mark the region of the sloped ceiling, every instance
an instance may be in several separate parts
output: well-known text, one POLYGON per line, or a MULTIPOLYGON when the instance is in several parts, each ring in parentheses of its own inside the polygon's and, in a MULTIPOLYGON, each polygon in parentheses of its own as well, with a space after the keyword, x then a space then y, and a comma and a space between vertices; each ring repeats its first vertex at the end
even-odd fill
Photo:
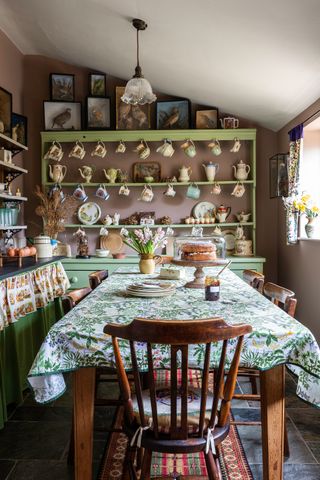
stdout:
POLYGON ((320 96, 320 37, 319 32, 320 0, 223 0, 0 0, 0 27, 23 53, 44 55, 111 74, 124 79, 132 77, 135 64, 135 31, 128 21, 135 17, 144 19, 149 25, 147 30, 141 34, 141 62, 144 74, 156 90, 175 95, 189 98, 196 103, 218 107, 233 114, 253 120, 266 127, 277 131, 320 96))

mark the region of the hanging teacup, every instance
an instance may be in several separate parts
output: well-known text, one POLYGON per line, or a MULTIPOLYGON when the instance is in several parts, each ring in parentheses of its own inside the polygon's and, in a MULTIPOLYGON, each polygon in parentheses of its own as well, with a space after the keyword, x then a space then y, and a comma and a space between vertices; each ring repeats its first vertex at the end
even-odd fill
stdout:
POLYGON ((122 184, 119 190, 119 195, 129 196, 130 192, 130 190, 126 184, 123 185, 122 184))
POLYGON ((174 197, 176 194, 176 192, 173 187, 172 184, 168 184, 167 190, 164 193, 164 195, 170 197, 174 197))
POLYGON ((146 202, 151 202, 154 196, 154 194, 150 185, 145 185, 140 197, 139 200, 146 202))
POLYGON ((105 146, 104 142, 103 142, 99 140, 96 146, 92 152, 91 151, 91 156, 95 156, 99 157, 104 158, 107 152, 106 146, 105 146))
POLYGON ((234 139, 234 144, 230 150, 230 152, 236 153, 239 152, 239 151, 241 147, 241 143, 239 139, 237 138, 234 139))
POLYGON ((199 199, 201 191, 197 185, 198 184, 193 183, 188 186, 188 188, 186 194, 187 197, 193 199, 199 199))
POLYGON ((208 146, 210 149, 212 154, 216 156, 219 156, 222 152, 222 150, 219 141, 214 139, 213 141, 208 144, 208 146))
POLYGON ((52 160, 60 162, 64 154, 60 143, 54 140, 48 150, 44 156, 44 160, 52 160))
POLYGON ((81 141, 76 141, 76 143, 73 147, 69 154, 69 157, 72 158, 83 159, 86 153, 84 146, 81 141))
POLYGON ((117 147, 115 152, 118 153, 125 153, 126 149, 126 145, 125 144, 121 139, 117 147))
POLYGON ((140 159, 142 159, 144 160, 148 158, 151 152, 149 147, 148 146, 147 142, 146 142, 143 140, 141 140, 141 141, 134 151, 139 154, 140 159))
POLYGON ((170 140, 165 139, 163 144, 159 147, 156 150, 156 151, 165 157, 172 157, 175 151, 170 140))
POLYGON ((194 142, 190 139, 189 139, 180 146, 184 151, 184 152, 188 157, 192 158, 196 156, 196 148, 194 142))
POLYGON ((211 194, 218 195, 221 193, 221 188, 220 184, 215 182, 213 185, 211 192, 211 194))
POLYGON ((231 194, 232 195, 239 198, 242 197, 245 192, 245 187, 242 182, 238 182, 235 186, 231 194))

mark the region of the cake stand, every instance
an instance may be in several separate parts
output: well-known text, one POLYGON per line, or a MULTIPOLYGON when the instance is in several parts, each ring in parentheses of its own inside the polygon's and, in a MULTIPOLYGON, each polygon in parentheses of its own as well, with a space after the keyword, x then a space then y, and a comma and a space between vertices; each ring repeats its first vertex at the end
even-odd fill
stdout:
POLYGON ((218 259, 210 261, 192 261, 177 259, 174 258, 172 261, 173 264, 182 266, 195 267, 194 279, 192 281, 188 282, 184 285, 187 288, 205 288, 205 273, 202 269, 206 267, 223 266, 227 264, 229 260, 223 259, 218 259))

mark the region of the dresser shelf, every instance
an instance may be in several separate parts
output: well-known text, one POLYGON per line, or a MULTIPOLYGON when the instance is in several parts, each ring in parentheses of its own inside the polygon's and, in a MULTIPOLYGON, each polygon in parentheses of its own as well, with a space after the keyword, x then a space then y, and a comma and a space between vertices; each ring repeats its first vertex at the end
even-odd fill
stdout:
POLYGON ((0 148, 3 148, 12 152, 13 156, 17 154, 22 151, 27 151, 28 147, 1 133, 0 134, 0 148))
POLYGON ((174 228, 188 228, 199 227, 210 228, 221 227, 236 227, 240 225, 243 226, 252 226, 255 224, 252 222, 245 222, 241 223, 237 222, 233 222, 231 223, 222 223, 200 224, 172 224, 166 225, 162 224, 146 225, 127 225, 123 224, 119 225, 112 225, 96 224, 92 225, 78 224, 65 224, 64 226, 67 228, 80 228, 78 227, 87 228, 100 228, 104 227, 108 229, 119 229, 124 228, 129 229, 145 227, 147 226, 151 228, 160 228, 158 227, 167 228, 167 227, 174 228))
MULTIPOLYGON (((139 187, 147 185, 154 187, 164 187, 168 185, 168 183, 172 184, 175 187, 184 186, 188 186, 194 183, 198 185, 211 186, 218 182, 221 185, 231 185, 239 183, 237 180, 220 180, 216 179, 214 182, 204 181, 194 181, 190 180, 189 182, 135 182, 109 183, 105 182, 104 185, 107 187, 119 187, 123 185, 127 185, 129 187, 139 187)), ((62 182, 64 183, 58 184, 62 187, 75 187, 81 183, 85 187, 97 187, 104 182, 96 183, 67 182, 62 182)), ((254 184, 254 180, 247 180, 240 182, 246 184, 254 184)), ((57 185, 53 182, 45 182, 45 186, 52 186, 57 185)))

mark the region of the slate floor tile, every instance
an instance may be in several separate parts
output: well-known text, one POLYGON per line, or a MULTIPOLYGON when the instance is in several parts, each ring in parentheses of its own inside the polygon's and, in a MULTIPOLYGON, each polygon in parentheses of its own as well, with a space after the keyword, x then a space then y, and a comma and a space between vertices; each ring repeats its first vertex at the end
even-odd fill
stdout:
POLYGON ((320 410, 313 407, 308 408, 288 408, 287 413, 298 429, 302 436, 305 441, 319 441, 320 437, 320 410))
POLYGON ((42 405, 36 406, 32 405, 28 406, 24 405, 17 408, 9 420, 14 421, 41 421, 60 422, 64 422, 71 423, 72 419, 72 407, 54 407, 56 406, 49 407, 42 405))
POLYGON ((7 460, 0 460, 0 480, 7 480, 5 479, 9 476, 8 475, 15 465, 15 461, 7 460))
POLYGON ((66 462, 49 461, 39 460, 31 460, 27 461, 19 461, 9 476, 7 480, 72 480, 74 476, 73 473, 73 467, 67 465, 66 462))
MULTIPOLYGON (((306 465, 284 464, 284 471, 283 480, 296 480, 300 479, 311 480, 319 480, 320 476, 320 465, 306 465)), ((251 470, 255 480, 263 480, 262 465, 250 465, 251 470)))
POLYGON ((14 422, 8 421, 4 429, 0 431, 0 459, 53 459, 60 460, 66 445, 70 437, 70 429, 66 427, 66 422, 57 423, 53 422, 14 422))
POLYGON ((319 441, 307 442, 306 441, 307 445, 312 452, 312 453, 316 459, 319 464, 320 464, 320 439, 319 437, 319 441))

